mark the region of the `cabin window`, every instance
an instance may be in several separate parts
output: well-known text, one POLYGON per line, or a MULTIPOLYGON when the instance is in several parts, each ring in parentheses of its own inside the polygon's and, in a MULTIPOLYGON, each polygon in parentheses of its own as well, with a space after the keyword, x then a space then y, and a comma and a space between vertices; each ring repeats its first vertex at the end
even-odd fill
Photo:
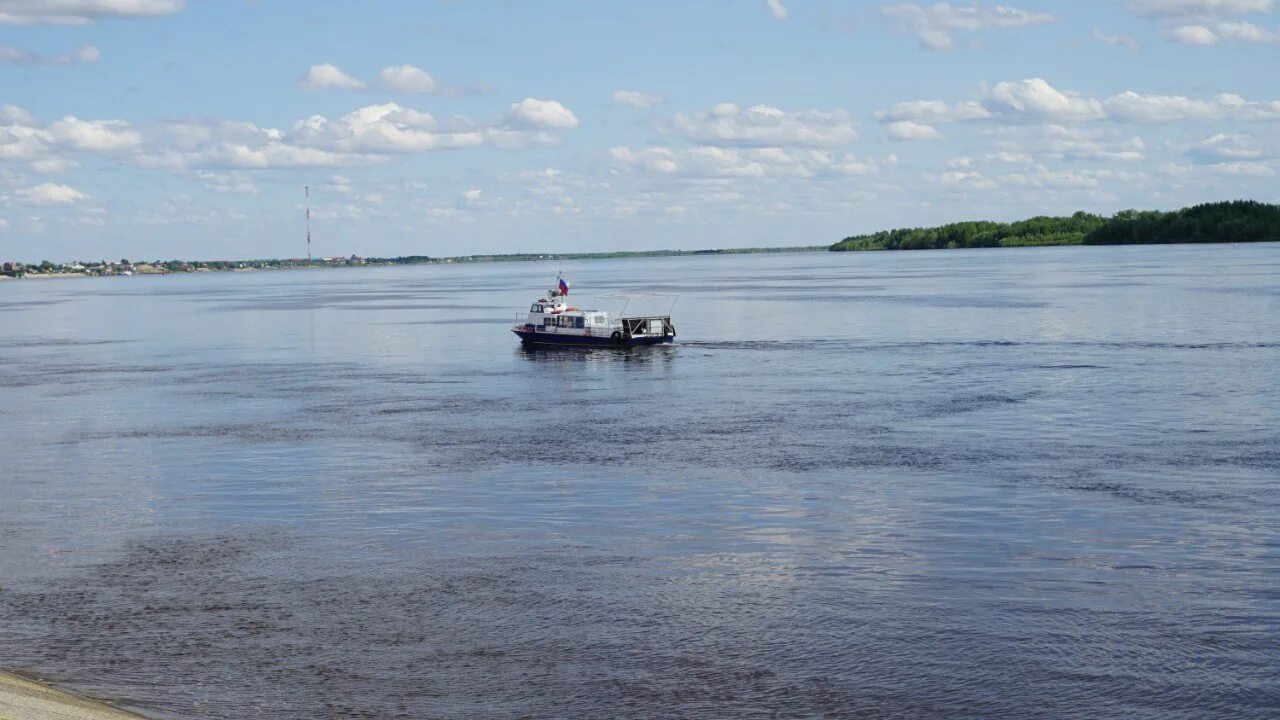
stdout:
POLYGON ((584 328, 584 317, 575 317, 575 328, 584 328))
POLYGON ((540 313, 541 311, 541 306, 540 306, 536 304, 532 306, 530 312, 533 313, 540 313))

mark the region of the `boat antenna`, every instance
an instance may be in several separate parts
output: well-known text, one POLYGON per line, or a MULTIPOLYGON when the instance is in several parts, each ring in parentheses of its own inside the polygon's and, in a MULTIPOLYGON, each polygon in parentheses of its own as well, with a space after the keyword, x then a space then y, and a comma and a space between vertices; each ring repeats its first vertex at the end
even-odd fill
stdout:
POLYGON ((307 257, 309 264, 312 259, 311 241, 310 220, 309 197, 309 186, 304 184, 305 204, 306 232, 307 252, 307 257))

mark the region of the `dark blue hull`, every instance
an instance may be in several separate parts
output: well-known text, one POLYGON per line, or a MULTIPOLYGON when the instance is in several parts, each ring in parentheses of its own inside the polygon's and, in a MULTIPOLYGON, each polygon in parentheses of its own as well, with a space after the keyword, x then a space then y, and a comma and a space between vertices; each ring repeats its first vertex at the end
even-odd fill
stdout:
POLYGON ((673 342, 675 336, 645 336, 614 340, 607 337, 601 337, 566 335, 519 330, 512 331, 519 336, 524 344, 531 345, 561 345, 603 347, 625 347, 660 344, 673 342))

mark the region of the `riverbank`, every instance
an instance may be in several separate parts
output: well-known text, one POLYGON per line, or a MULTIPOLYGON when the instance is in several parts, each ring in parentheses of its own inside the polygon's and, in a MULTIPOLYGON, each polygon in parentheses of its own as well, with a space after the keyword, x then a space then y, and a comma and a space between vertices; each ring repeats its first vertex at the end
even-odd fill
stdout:
POLYGON ((827 246, 793 246, 785 247, 600 252, 596 253, 526 253, 458 256, 435 258, 424 256, 403 256, 391 258, 362 257, 358 256, 309 259, 277 259, 194 261, 105 262, 85 266, 77 262, 66 264, 43 263, 38 266, 9 262, 0 267, 0 279, 28 279, 179 274, 211 272, 239 272, 263 270, 296 270, 400 265, 493 263, 499 262, 570 261, 583 260, 754 254, 767 254, 826 251, 827 246))
POLYGON ((1234 201, 1197 205, 1170 212, 1125 210, 1109 218, 1081 211, 1067 217, 1038 216, 1014 222, 969 221, 925 228, 904 228, 848 237, 830 247, 831 251, 860 251, 1019 247, 1073 245, 1174 244, 1266 242, 1280 240, 1280 206, 1252 201, 1234 201))
POLYGON ((28 678, 0 671, 0 720, 145 720, 142 716, 93 700, 62 691, 28 678))

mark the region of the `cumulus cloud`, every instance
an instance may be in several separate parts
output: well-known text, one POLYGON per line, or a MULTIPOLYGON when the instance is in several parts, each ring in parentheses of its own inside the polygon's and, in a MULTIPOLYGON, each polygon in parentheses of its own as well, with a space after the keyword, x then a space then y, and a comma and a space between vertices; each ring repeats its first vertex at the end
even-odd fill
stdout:
POLYGON ((1141 48, 1139 42, 1131 36, 1124 34, 1108 34, 1094 28, 1093 35, 1094 39, 1105 44, 1123 47, 1132 51, 1137 51, 1141 48))
POLYGON ((1197 164, 1213 164, 1231 161, 1237 162, 1261 159, 1265 155, 1254 143, 1251 137, 1236 133, 1218 133, 1208 137, 1191 147, 1187 153, 1197 164))
MULTIPOLYGON (((507 119, 487 126, 464 118, 452 118, 445 124, 431 114, 391 102, 361 107, 337 118, 316 114, 298 120, 286 130, 259 127, 249 122, 197 120, 167 123, 161 127, 167 143, 138 152, 135 158, 142 166, 159 170, 335 167, 376 163, 391 156, 490 146, 501 149, 515 149, 558 142, 558 138, 549 131, 532 127, 512 128, 507 119)), ((530 109, 532 115, 521 122, 557 122, 568 128, 567 121, 544 106, 544 115, 530 109)), ((567 113, 557 102, 552 104, 567 113)))
POLYGON ((504 117, 509 124, 515 127, 553 129, 567 129, 576 128, 580 122, 575 114, 557 101, 526 98, 520 102, 512 104, 504 117))
POLYGON ((0 0, 0 24, 19 25, 53 24, 64 25, 89 25, 101 19, 114 18, 151 17, 171 14, 182 11, 186 0, 0 0))
POLYGON ((895 140, 902 141, 916 141, 940 139, 941 135, 933 126, 908 120, 904 120, 890 123, 887 128, 890 137, 895 140))
POLYGON ((1170 36, 1177 41, 1183 44, 1190 45, 1209 46, 1217 43, 1219 39, 1209 28, 1197 25, 1189 25, 1177 28, 1170 32, 1170 36))
POLYGON ((949 170, 938 173, 924 173, 924 179, 930 183, 954 191, 985 191, 997 189, 997 184, 986 178, 979 172, 972 170, 949 170))
POLYGON ((1217 44, 1222 41, 1231 40, 1256 44, 1280 44, 1280 29, 1273 30, 1248 22, 1220 22, 1211 27, 1202 25, 1187 25, 1176 28, 1170 32, 1170 37, 1179 42, 1187 45, 1208 46, 1217 44))
POLYGON ((1036 149, 1051 158, 1073 161, 1137 161, 1143 158, 1146 145, 1139 136, 1124 136, 1115 131, 1050 125, 1042 129, 1039 137, 1033 141, 1036 149))
POLYGON ((347 74, 332 64, 325 63, 310 66, 307 74, 298 82, 298 87, 303 90, 312 91, 327 89, 356 90, 365 88, 366 84, 347 74))
POLYGON ((1077 188, 1091 188, 1099 186, 1099 179, 1087 171, 1075 171, 1051 170, 1043 165, 1038 165, 1027 172, 1008 173, 1000 176, 1000 181, 1008 185, 1041 189, 1048 188, 1068 189, 1077 188))
POLYGON ((1276 0, 1126 0, 1126 6, 1139 14, 1151 17, 1206 16, 1218 16, 1251 13, 1270 12, 1275 8, 1276 0))
POLYGON ((1104 106, 1109 116, 1115 119, 1138 123, 1163 123, 1190 120, 1212 120, 1228 118, 1250 121, 1280 120, 1280 101, 1260 102, 1250 102, 1236 94, 1221 94, 1209 100, 1202 100, 1172 95, 1142 95, 1129 90, 1104 100, 1104 106))
POLYGON ((438 88, 436 80, 427 72, 414 66, 406 64, 404 65, 387 67, 380 69, 378 79, 381 87, 399 92, 417 94, 430 94, 436 92, 438 88))
POLYGON ((72 53, 49 56, 5 45, 0 45, 0 63, 5 63, 19 65, 71 66, 79 63, 90 63, 97 62, 100 58, 100 50, 91 44, 82 46, 72 53))
POLYGON ((993 114, 976 102, 968 101, 952 104, 936 100, 919 100, 899 102, 886 111, 876 112, 877 119, 883 122, 914 121, 928 124, 947 123, 969 120, 989 119, 993 114))
POLYGON ((1276 171, 1267 164, 1256 162, 1227 162, 1210 166, 1211 170, 1220 174, 1237 175, 1256 177, 1271 177, 1277 175, 1276 171))
POLYGON ((962 119, 1004 121, 1010 123, 1040 123, 1057 124, 1104 120, 1135 123, 1164 123, 1181 121, 1231 119, 1246 121, 1280 121, 1280 101, 1249 101, 1238 95, 1222 94, 1210 99, 1196 99, 1174 95, 1150 95, 1126 91, 1101 100, 1057 89, 1040 77, 1025 80, 1000 82, 990 89, 977 112, 973 103, 950 104, 942 101, 927 100, 898 103, 889 110, 876 113, 878 120, 888 123, 910 121, 928 125, 962 119))
POLYGON ((934 50, 947 50, 953 46, 953 36, 958 31, 973 33, 990 30, 1023 28, 1055 22, 1056 18, 1050 14, 1028 11, 1000 5, 985 7, 975 4, 968 6, 954 6, 946 2, 925 6, 914 3, 887 5, 880 9, 884 15, 902 21, 917 38, 922 46, 934 50))
POLYGON ((50 125, 49 131, 54 139, 64 143, 77 150, 93 152, 114 152, 137 147, 142 141, 142 135, 127 122, 108 120, 86 121, 72 116, 68 116, 50 125))
POLYGON ((811 177, 850 175, 865 175, 878 172, 883 166, 896 163, 897 158, 891 155, 881 160, 860 159, 850 154, 840 155, 817 150, 789 150, 777 147, 745 149, 705 146, 683 149, 652 147, 634 150, 624 145, 610 149, 610 159, 615 170, 692 178, 761 178, 773 176, 811 177))
POLYGON ((23 108, 14 105, 6 104, 0 106, 0 125, 33 127, 39 124, 34 116, 23 108))
POLYGON ((765 0, 765 4, 767 8, 776 19, 781 20, 785 20, 789 17, 789 12, 786 6, 779 0, 765 0))
POLYGON ((758 105, 742 110, 732 103, 719 103, 711 111, 690 114, 678 113, 671 119, 666 129, 694 143, 705 145, 747 147, 825 147, 849 144, 858 138, 848 112, 841 110, 826 112, 814 110, 790 113, 771 106, 758 105))
POLYGON ((47 182, 17 190, 15 194, 22 203, 34 206, 70 205, 88 199, 88 196, 68 185, 47 182))
POLYGON ((346 153, 412 153, 436 150, 479 146, 483 141, 483 133, 476 129, 442 131, 437 121, 431 114, 402 107, 394 102, 362 107, 334 121, 320 115, 314 115, 295 123, 287 138, 301 145, 325 148, 346 153))
POLYGON ((257 194, 258 190, 247 173, 240 171, 227 172, 199 171, 196 175, 204 184, 207 189, 220 194, 249 195, 257 194))
POLYGON ((659 95, 637 91, 628 91, 620 90, 612 93, 611 98, 615 104, 627 105, 639 109, 646 109, 662 102, 663 98, 659 95))
POLYGON ((1010 116, 1024 116, 1039 119, 1057 121, 1077 121, 1098 119, 1105 116, 1101 103, 1096 100, 1057 90, 1042 78, 1032 78, 1027 80, 1001 82, 993 87, 984 102, 985 107, 994 113, 1010 116))

